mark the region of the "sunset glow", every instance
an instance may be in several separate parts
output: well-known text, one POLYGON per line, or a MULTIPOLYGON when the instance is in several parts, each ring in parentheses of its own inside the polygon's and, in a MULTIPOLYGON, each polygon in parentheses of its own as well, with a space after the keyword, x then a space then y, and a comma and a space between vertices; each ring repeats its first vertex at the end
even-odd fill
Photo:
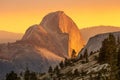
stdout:
POLYGON ((24 33, 26 29, 30 26, 35 24, 39 24, 44 16, 49 13, 52 12, 60 10, 65 12, 68 16, 70 16, 80 29, 81 28, 89 27, 93 26, 102 25, 120 26, 120 0, 0 0, 0 30, 10 31, 15 32, 24 33))

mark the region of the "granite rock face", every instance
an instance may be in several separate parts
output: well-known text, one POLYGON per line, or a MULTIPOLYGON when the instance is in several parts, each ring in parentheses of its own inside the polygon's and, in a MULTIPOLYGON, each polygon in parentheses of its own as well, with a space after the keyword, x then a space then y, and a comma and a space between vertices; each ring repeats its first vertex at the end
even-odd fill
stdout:
MULTIPOLYGON (((68 39, 67 43, 69 43, 64 46, 67 46, 68 46, 66 50, 68 50, 68 56, 71 57, 72 49, 76 49, 74 50, 78 53, 80 51, 84 44, 84 42, 81 35, 79 30, 75 23, 73 22, 71 18, 67 16, 64 12, 60 11, 55 12, 51 13, 44 17, 41 23, 40 22, 41 27, 42 25, 46 30, 47 31, 55 36, 59 38, 59 35, 64 34, 68 35, 68 39)), ((64 43, 62 44, 64 45, 64 43)))
POLYGON ((31 41, 31 43, 38 47, 43 47, 48 49, 53 52, 54 52, 59 55, 63 57, 63 56, 65 57, 66 56, 71 57, 72 50, 75 49, 76 52, 78 53, 81 49, 83 46, 84 42, 82 38, 79 30, 75 23, 73 22, 71 18, 67 16, 64 12, 60 11, 55 12, 51 13, 50 13, 44 17, 40 24, 39 25, 35 25, 31 27, 26 31, 25 35, 24 35, 22 40, 25 41, 31 41))
MULTIPOLYGON (((92 37, 88 40, 88 42, 84 48, 79 54, 78 56, 80 56, 80 54, 84 54, 84 53, 87 48, 88 54, 90 54, 92 50, 92 52, 96 52, 100 51, 100 49, 102 46, 102 41, 108 37, 110 33, 102 33, 104 34, 99 34, 92 37)), ((116 41, 119 36, 120 38, 120 31, 116 32, 110 32, 116 37, 116 41)))
POLYGON ((0 77, 4 75, 9 71, 13 70, 17 72, 19 72, 24 71, 27 66, 30 70, 40 72, 45 72, 48 70, 49 66, 55 66, 62 60, 66 57, 71 57, 72 49, 75 49, 76 52, 79 52, 83 46, 83 41, 81 36, 79 30, 76 25, 72 20, 72 19, 67 16, 64 12, 58 11, 56 12, 51 13, 44 17, 41 23, 37 25, 34 25, 28 28, 22 39, 13 43, 4 44, 0 44, 0 77), (3 67, 6 66, 7 64, 7 67, 3 67))

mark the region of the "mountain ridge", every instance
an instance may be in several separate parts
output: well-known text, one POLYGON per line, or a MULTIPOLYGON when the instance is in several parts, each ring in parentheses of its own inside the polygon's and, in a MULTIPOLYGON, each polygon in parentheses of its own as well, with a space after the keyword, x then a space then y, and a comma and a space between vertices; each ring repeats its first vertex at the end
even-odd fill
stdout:
POLYGON ((100 25, 102 26, 95 26, 87 28, 80 29, 80 31, 83 37, 86 42, 88 41, 90 37, 95 36, 95 35, 104 33, 113 32, 120 31, 120 27, 112 26, 106 26, 100 25))
POLYGON ((0 30, 0 43, 15 42, 16 40, 20 40, 22 38, 23 34, 22 33, 18 33, 6 31, 0 30))

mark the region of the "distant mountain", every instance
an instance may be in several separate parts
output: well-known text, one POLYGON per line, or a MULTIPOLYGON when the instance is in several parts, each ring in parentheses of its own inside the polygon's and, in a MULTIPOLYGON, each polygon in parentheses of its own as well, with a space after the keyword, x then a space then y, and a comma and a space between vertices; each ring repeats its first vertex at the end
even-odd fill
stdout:
POLYGON ((15 42, 16 40, 20 40, 22 38, 23 34, 21 33, 16 33, 4 31, 0 30, 0 43, 2 43, 15 42))
POLYGON ((49 66, 55 67, 54 66, 56 65, 62 60, 66 57, 71 57, 72 49, 73 49, 77 52, 79 52, 83 46, 83 40, 81 36, 80 32, 76 25, 72 20, 71 18, 67 16, 64 12, 60 11, 55 12, 51 13, 50 13, 46 16, 45 16, 40 24, 29 27, 24 35, 22 39, 14 43, 2 44, 0 46, 0 75, 4 75, 8 72, 12 70, 19 72, 23 71, 27 66, 30 70, 38 72, 45 72, 47 71, 49 66))
POLYGON ((90 37, 95 36, 95 35, 104 33, 113 32, 120 31, 120 27, 108 26, 94 26, 96 27, 92 27, 81 29, 80 30, 80 31, 83 37, 86 42, 88 41, 90 37))

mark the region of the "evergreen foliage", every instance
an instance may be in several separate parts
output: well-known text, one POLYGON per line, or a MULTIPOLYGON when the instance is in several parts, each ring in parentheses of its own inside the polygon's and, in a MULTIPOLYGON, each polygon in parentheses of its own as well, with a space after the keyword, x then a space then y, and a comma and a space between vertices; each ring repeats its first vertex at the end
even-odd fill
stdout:
POLYGON ((77 53, 76 52, 73 48, 71 58, 75 58, 77 53))
POLYGON ((99 55, 99 60, 97 61, 101 64, 107 63, 110 64, 111 68, 111 74, 110 72, 111 76, 110 74, 110 80, 118 80, 117 77, 118 79, 117 75, 118 77, 118 64, 120 63, 118 63, 120 59, 118 59, 118 55, 119 51, 117 51, 118 48, 116 40, 113 34, 109 34, 109 37, 105 39, 102 43, 102 47, 101 47, 99 55))
POLYGON ((10 72, 10 73, 6 75, 6 80, 19 80, 19 78, 15 72, 13 71, 10 72))
POLYGON ((62 60, 59 64, 59 65, 61 69, 64 68, 64 62, 62 60))
POLYGON ((83 58, 83 55, 81 53, 79 59, 80 60, 84 59, 83 58))
POLYGON ((65 59, 64 64, 65 68, 66 66, 70 66, 71 64, 71 60, 66 58, 65 59))
POLYGON ((91 50, 90 55, 93 55, 95 53, 92 51, 91 50))
POLYGON ((27 67, 24 75, 24 80, 30 80, 30 72, 28 68, 27 67))
POLYGON ((114 36, 115 35, 109 34, 109 37, 105 39, 102 43, 102 46, 100 50, 99 57, 99 62, 102 63, 107 63, 112 64, 112 61, 110 60, 114 60, 111 58, 115 58, 116 50, 116 40, 114 36))
POLYGON ((118 73, 117 77, 118 75, 118 80, 120 80, 120 48, 119 46, 118 53, 118 59, 117 57, 118 61, 117 63, 118 69, 118 73))
POLYGON ((57 65, 54 69, 54 72, 57 76, 58 77, 60 73, 60 70, 58 66, 57 65))
POLYGON ((74 75, 77 76, 79 76, 79 72, 78 69, 75 69, 74 71, 74 75))
POLYGON ((120 37, 118 35, 117 40, 117 44, 120 44, 120 37))
POLYGON ((24 80, 37 80, 37 77, 35 72, 30 72, 28 68, 27 68, 24 75, 24 80))
POLYGON ((48 73, 52 73, 53 71, 52 67, 50 65, 48 72, 48 73))
POLYGON ((84 56, 87 64, 89 62, 88 55, 88 53, 87 48, 84 53, 84 56))

